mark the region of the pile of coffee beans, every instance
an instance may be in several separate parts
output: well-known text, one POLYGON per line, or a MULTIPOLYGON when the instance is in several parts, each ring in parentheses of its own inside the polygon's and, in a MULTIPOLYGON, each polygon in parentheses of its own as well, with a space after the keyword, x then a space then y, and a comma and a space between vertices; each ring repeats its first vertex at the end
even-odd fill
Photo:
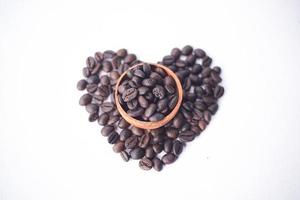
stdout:
MULTIPOLYGON (((129 161, 130 159, 139 160, 139 167, 144 170, 149 170, 153 168, 158 171, 162 170, 163 166, 173 163, 182 152, 186 143, 193 141, 207 126, 210 122, 212 117, 218 110, 218 100, 224 93, 224 89, 220 84, 222 80, 220 76, 221 72, 221 68, 217 66, 211 67, 212 59, 201 49, 195 49, 187 44, 183 49, 173 48, 170 54, 165 56, 160 63, 172 70, 177 75, 181 82, 183 87, 183 102, 176 116, 167 124, 157 129, 150 130, 146 130, 135 127, 122 118, 116 108, 114 96, 115 86, 120 75, 130 67, 141 62, 137 58, 135 54, 129 54, 126 49, 121 49, 115 52, 110 50, 96 53, 94 57, 88 57, 83 72, 84 78, 77 83, 78 90, 87 90, 86 94, 82 95, 79 101, 80 105, 84 106, 89 114, 89 122, 98 121, 98 124, 102 126, 101 134, 107 138, 108 143, 113 144, 113 151, 120 154, 124 161, 129 161)), ((170 94, 163 81, 160 86, 164 87, 166 94, 170 94)), ((136 95, 137 102, 144 110, 136 95)), ((131 110, 126 103, 125 109, 131 110)), ((151 115, 147 118, 142 117, 143 120, 148 120, 151 115)), ((152 71, 160 74, 154 68, 152 71)), ((145 98, 150 106, 149 99, 145 98)), ((157 99, 154 105, 160 101, 157 99)))
POLYGON ((123 78, 118 88, 118 100, 123 109, 127 112, 128 115, 135 118, 139 120, 148 121, 157 121, 161 120, 173 110, 178 100, 178 92, 176 88, 176 84, 174 79, 163 69, 147 63, 144 63, 130 70, 129 70, 123 78))

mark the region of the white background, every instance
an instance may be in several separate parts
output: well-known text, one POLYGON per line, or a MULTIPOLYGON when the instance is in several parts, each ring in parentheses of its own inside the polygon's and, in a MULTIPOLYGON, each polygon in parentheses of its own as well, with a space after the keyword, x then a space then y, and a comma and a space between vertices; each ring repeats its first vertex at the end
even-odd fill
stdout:
POLYGON ((300 1, 294 0, 254 1, 161 1, 115 1, 111 0, 85 1, 57 0, 50 1, 0 0, 0 200, 107 199, 217 199, 235 200, 262 199, 284 199, 295 200, 300 198, 300 80, 300 1), (147 172, 140 170, 136 161, 124 163, 118 154, 113 153, 111 147, 100 133, 100 129, 97 123, 88 123, 86 110, 77 104, 82 93, 76 90, 76 83, 82 77, 81 70, 85 65, 85 58, 97 51, 126 47, 144 61, 156 62, 169 52, 174 46, 181 47, 186 44, 203 48, 214 60, 214 65, 220 65, 223 70, 223 82, 226 92, 220 103, 220 109, 205 132, 186 148, 176 163, 167 167, 160 173, 153 171, 147 172))

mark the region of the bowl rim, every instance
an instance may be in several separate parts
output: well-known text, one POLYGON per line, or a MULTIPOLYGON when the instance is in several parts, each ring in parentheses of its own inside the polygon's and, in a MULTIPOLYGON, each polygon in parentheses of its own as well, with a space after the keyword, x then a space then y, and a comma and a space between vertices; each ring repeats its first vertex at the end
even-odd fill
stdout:
POLYGON ((155 129, 165 125, 166 124, 174 118, 179 110, 180 107, 183 99, 183 91, 181 83, 179 79, 175 73, 173 71, 161 64, 143 62, 134 65, 122 73, 117 82, 115 89, 115 101, 117 108, 117 109, 122 117, 130 124, 139 128, 146 129, 155 129), (126 75, 128 71, 143 65, 145 63, 161 68, 169 75, 174 79, 176 86, 176 87, 178 94, 178 98, 177 103, 173 110, 166 116, 161 120, 152 122, 139 120, 132 117, 127 114, 120 104, 118 100, 118 88, 122 80, 126 75))

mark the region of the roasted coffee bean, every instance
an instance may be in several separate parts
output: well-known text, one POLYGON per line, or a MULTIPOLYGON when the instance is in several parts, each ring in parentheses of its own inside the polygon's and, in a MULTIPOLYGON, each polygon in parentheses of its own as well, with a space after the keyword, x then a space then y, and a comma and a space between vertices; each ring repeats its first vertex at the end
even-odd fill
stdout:
POLYGON ((148 87, 154 87, 156 83, 156 80, 151 78, 147 78, 149 79, 145 79, 142 81, 142 85, 148 87))
POLYGON ((154 96, 160 99, 164 98, 166 96, 166 92, 164 88, 160 85, 155 85, 157 86, 153 89, 152 93, 153 91, 154 96))
POLYGON ((144 129, 143 129, 133 126, 131 130, 133 134, 137 136, 141 136, 144 135, 145 131, 144 133, 144 129))
POLYGON ((194 74, 198 75, 198 74, 202 72, 202 66, 199 64, 195 64, 192 68, 191 73, 194 74))
POLYGON ((157 72, 151 72, 150 77, 151 78, 155 80, 157 84, 163 84, 163 79, 161 74, 157 72))
POLYGON ((113 116, 111 115, 107 123, 109 125, 113 125, 119 121, 120 117, 118 116, 113 116))
POLYGON ((108 112, 112 111, 115 107, 114 104, 113 104, 110 102, 107 102, 103 103, 100 107, 102 112, 108 112))
POLYGON ((144 111, 145 110, 141 107, 137 107, 136 109, 132 110, 128 110, 127 113, 128 115, 134 118, 138 117, 142 115, 143 115, 144 111))
POLYGON ((108 61, 104 61, 102 64, 102 68, 104 72, 111 72, 112 71, 112 67, 111 62, 108 61))
POLYGON ((201 49, 196 49, 194 50, 194 54, 195 54, 197 58, 202 58, 206 56, 206 53, 201 49))
POLYGON ((144 158, 140 160, 139 163, 139 167, 144 170, 150 170, 152 168, 153 164, 151 160, 147 158, 144 158))
POLYGON ((146 93, 144 96, 147 100, 152 101, 154 101, 154 95, 150 92, 146 93))
POLYGON ((206 127, 207 126, 206 122, 201 120, 202 121, 199 121, 198 125, 201 130, 203 131, 206 127))
POLYGON ((128 162, 130 158, 130 156, 126 151, 122 151, 120 154, 122 159, 126 162, 128 162))
POLYGON ((119 134, 116 132, 112 132, 108 137, 108 143, 111 144, 115 144, 119 139, 119 134))
POLYGON ((101 131, 101 134, 106 137, 109 136, 113 131, 114 133, 114 127, 112 126, 106 125, 108 126, 104 126, 101 131))
POLYGON ((178 129, 172 127, 168 127, 166 131, 167 138, 168 137, 172 139, 176 139, 179 133, 178 129))
POLYGON ((172 63, 176 60, 175 59, 172 55, 168 55, 164 57, 163 60, 163 64, 165 65, 169 65, 174 64, 172 63))
POLYGON ((124 141, 129 138, 132 134, 132 132, 128 129, 127 128, 123 129, 120 133, 120 140, 123 141, 124 141))
POLYGON ((153 137, 157 137, 163 134, 164 134, 165 130, 165 128, 164 127, 160 127, 160 128, 150 130, 150 132, 153 137))
POLYGON ((101 62, 103 59, 103 54, 100 52, 96 52, 94 56, 96 61, 99 62, 101 62))
POLYGON ((136 60, 137 58, 135 54, 128 54, 125 58, 124 62, 129 64, 136 60))
POLYGON ((195 64, 196 60, 196 56, 194 55, 191 55, 187 56, 187 57, 185 61, 187 66, 193 66, 195 64))
POLYGON ((103 52, 103 58, 106 59, 113 58, 115 56, 115 52, 111 50, 107 50, 103 52))
POLYGON ((122 58, 125 58, 127 54, 127 50, 125 49, 120 49, 116 52, 117 56, 118 56, 122 58))
POLYGON ((130 88, 126 90, 125 91, 122 95, 122 100, 123 98, 124 102, 128 102, 134 99, 134 97, 135 99, 138 93, 136 89, 134 88, 130 88))
POLYGON ((199 136, 200 135, 202 131, 201 130, 198 126, 192 126, 191 128, 191 132, 192 130, 195 134, 195 136, 199 136))
POLYGON ((144 115, 148 118, 154 114, 157 108, 157 105, 153 104, 150 104, 149 106, 145 111, 144 115))
POLYGON ((193 51, 193 47, 189 45, 187 45, 183 47, 182 50, 182 54, 185 55, 190 55, 193 51))
POLYGON ((169 153, 165 154, 162 158, 162 162, 165 164, 169 164, 173 163, 176 159, 176 156, 172 153, 169 153))
POLYGON ((138 69, 134 71, 134 75, 141 78, 145 78, 145 73, 141 70, 138 69))
POLYGON ((208 124, 210 122, 211 118, 211 113, 208 111, 204 111, 204 119, 208 124))
POLYGON ((124 150, 125 147, 124 142, 120 141, 116 143, 115 143, 113 147, 113 150, 115 153, 119 153, 124 150))
POLYGON ((109 88, 107 86, 103 85, 99 86, 101 87, 98 87, 95 93, 96 96, 100 96, 104 98, 107 98, 109 96, 110 92, 109 88))
POLYGON ((181 54, 181 50, 178 48, 173 48, 171 52, 171 55, 175 58, 173 59, 178 59, 179 58, 181 54))
POLYGON ((109 119, 109 115, 107 113, 103 113, 99 116, 98 123, 100 125, 107 125, 109 119))
POLYGON ((191 125, 188 123, 186 123, 181 127, 180 131, 182 132, 190 130, 191 125))
POLYGON ((214 90, 214 96, 215 98, 219 98, 223 96, 224 92, 224 88, 221 86, 217 86, 214 90))
MULTIPOLYGON (((182 68, 186 67, 186 63, 182 60, 180 60, 180 59, 176 61, 175 65, 180 68, 182 68)), ((180 77, 178 74, 176 75, 180 77)))
POLYGON ((166 91, 170 94, 174 94, 176 92, 175 88, 171 85, 165 85, 165 87, 166 91))
POLYGON ((90 68, 86 67, 82 69, 82 73, 85 78, 86 76, 86 78, 90 76, 90 74, 91 74, 89 69, 90 68))
POLYGON ((91 103, 92 99, 92 96, 89 94, 85 94, 82 96, 81 97, 79 101, 79 103, 81 106, 85 106, 91 103))
POLYGON ((139 145, 139 147, 143 148, 146 148, 148 145, 150 141, 151 137, 149 133, 147 133, 143 134, 140 138, 139 145))
POLYGON ((154 144, 153 147, 154 152, 157 154, 161 153, 163 151, 163 147, 162 144, 154 144))
POLYGON ((155 158, 152 160, 153 164, 153 168, 157 171, 161 171, 163 167, 163 163, 159 158, 155 158))
POLYGON ((132 101, 127 102, 127 105, 128 109, 133 110, 137 108, 138 106, 138 100, 137 99, 133 99, 132 101))
POLYGON ((139 96, 138 98, 138 102, 141 107, 144 108, 148 108, 149 104, 147 100, 144 96, 139 96))
POLYGON ((82 79, 83 80, 78 81, 77 85, 77 89, 79 90, 83 90, 87 88, 86 87, 88 83, 87 84, 86 80, 82 79))
POLYGON ((173 110, 175 107, 177 103, 178 99, 178 98, 179 97, 176 96, 172 97, 169 101, 169 105, 168 106, 170 110, 173 110))
POLYGON ((123 118, 121 118, 118 124, 118 127, 122 129, 129 127, 131 125, 123 118))
POLYGON ((95 104, 88 104, 86 107, 86 111, 91 114, 93 113, 97 113, 99 108, 99 106, 95 104))
POLYGON ((131 136, 125 140, 125 146, 127 149, 131 149, 136 147, 138 144, 138 137, 133 135, 131 136))
POLYGON ((94 58, 90 56, 90 57, 87 58, 86 63, 87 67, 92 68, 95 66, 96 62, 94 58))
POLYGON ((223 80, 222 79, 218 73, 214 71, 211 71, 211 77, 214 82, 219 83, 223 80))
POLYGON ((171 152, 173 144, 173 141, 170 139, 166 139, 164 142, 164 152, 169 153, 171 152))
POLYGON ((173 145, 172 150, 174 154, 178 156, 178 155, 182 153, 183 147, 183 143, 177 140, 176 139, 173 143, 173 145))
MULTIPOLYGON (((144 95, 145 94, 149 91, 151 90, 147 87, 143 86, 142 86, 138 88, 138 92, 140 95, 144 95)), ((120 93, 121 93, 121 92, 120 91, 120 93)))
POLYGON ((159 100, 157 104, 157 111, 159 112, 163 110, 168 107, 168 103, 169 103, 167 98, 166 98, 159 100))
POLYGON ((137 147, 133 149, 130 153, 131 158, 134 159, 141 159, 145 154, 145 150, 143 148, 137 147))
POLYGON ((209 56, 205 56, 203 59, 202 65, 205 67, 209 67, 211 65, 212 61, 212 60, 209 56))
POLYGON ((217 112, 218 108, 218 104, 214 103, 215 104, 210 105, 208 108, 209 111, 213 114, 215 114, 217 112))
POLYGON ((150 159, 154 158, 156 155, 152 147, 153 146, 148 146, 145 151, 145 156, 150 159))
POLYGON ((95 75, 99 73, 99 69, 100 70, 102 66, 101 63, 96 63, 96 65, 92 68, 91 73, 91 75, 95 75))
POLYGON ((184 122, 183 117, 181 115, 177 114, 174 118, 173 120, 173 124, 174 128, 180 129, 182 126, 184 122))
POLYGON ((150 75, 151 71, 151 67, 148 63, 144 63, 142 67, 143 71, 147 77, 150 75))
POLYGON ((133 76, 132 79, 132 80, 135 84, 135 85, 131 87, 138 88, 141 84, 142 80, 143 79, 137 76, 133 76))
POLYGON ((91 114, 90 114, 88 119, 91 123, 92 122, 96 121, 99 117, 98 113, 93 113, 91 114))
POLYGON ((98 87, 98 85, 96 84, 88 84, 86 88, 89 93, 93 93, 96 92, 96 91, 98 87))
POLYGON ((195 133, 192 131, 184 131, 179 134, 179 139, 184 142, 189 142, 193 140, 194 140, 195 137, 195 133))
POLYGON ((215 66, 214 68, 213 66, 213 71, 217 73, 219 76, 221 73, 221 68, 219 66, 215 66))
POLYGON ((159 113, 154 113, 150 118, 149 116, 149 121, 154 122, 154 121, 158 121, 162 120, 165 116, 163 114, 159 113))
POLYGON ((120 76, 118 72, 117 71, 114 71, 110 72, 110 78, 114 80, 117 80, 120 76))

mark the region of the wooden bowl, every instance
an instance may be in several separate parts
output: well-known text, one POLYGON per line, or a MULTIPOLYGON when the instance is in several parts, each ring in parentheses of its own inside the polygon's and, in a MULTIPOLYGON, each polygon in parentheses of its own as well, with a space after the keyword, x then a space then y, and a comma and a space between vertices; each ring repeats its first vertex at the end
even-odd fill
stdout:
POLYGON ((145 63, 140 63, 131 67, 120 76, 117 82, 115 90, 115 102, 118 110, 122 117, 130 124, 139 128, 146 129, 155 129, 165 125, 166 124, 175 117, 181 105, 183 97, 183 93, 182 86, 180 82, 180 81, 175 73, 166 67, 160 64, 155 64, 149 63, 149 64, 162 69, 175 80, 177 92, 178 92, 178 100, 176 105, 172 111, 160 121, 151 122, 149 121, 144 121, 138 120, 128 115, 122 107, 119 102, 118 97, 118 87, 122 80, 129 70, 133 69, 144 64, 145 63))

